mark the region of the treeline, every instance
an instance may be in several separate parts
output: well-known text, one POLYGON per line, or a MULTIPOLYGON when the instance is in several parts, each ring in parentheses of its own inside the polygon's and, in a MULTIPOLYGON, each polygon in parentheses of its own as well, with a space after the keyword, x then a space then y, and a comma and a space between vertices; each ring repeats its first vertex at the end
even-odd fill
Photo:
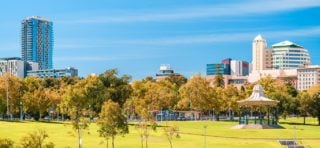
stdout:
MULTIPOLYGON (((21 112, 32 117, 36 120, 44 118, 58 118, 62 120, 70 119, 70 113, 72 110, 72 102, 80 110, 86 110, 86 116, 92 120, 98 116, 101 110, 103 103, 110 100, 118 104, 123 110, 127 117, 138 116, 142 118, 149 116, 149 111, 156 110, 196 110, 208 115, 213 113, 219 118, 219 114, 236 113, 239 109, 237 101, 250 97, 254 84, 247 84, 239 89, 232 85, 224 86, 224 82, 221 75, 216 76, 214 81, 211 85, 205 78, 200 75, 195 75, 188 80, 184 76, 178 75, 173 75, 168 77, 161 81, 157 81, 151 77, 147 77, 143 80, 133 81, 130 85, 131 77, 127 75, 119 76, 116 69, 112 69, 96 76, 88 76, 82 79, 78 78, 66 77, 59 79, 48 78, 44 79, 40 79, 33 77, 29 77, 21 79, 8 75, 0 77, 0 112, 4 118, 9 113, 15 117, 19 117, 21 112)), ((285 118, 289 115, 306 116, 312 116, 320 118, 319 101, 320 86, 316 85, 305 91, 299 92, 289 83, 279 80, 275 80, 270 77, 266 77, 257 82, 263 86, 266 95, 272 99, 280 101, 278 105, 278 113, 285 118)))
MULTIPOLYGON (((0 113, 3 119, 20 118, 20 114, 25 118, 32 118, 36 120, 48 120, 55 119, 72 121, 73 128, 77 131, 80 145, 82 140, 81 134, 83 129, 87 128, 90 122, 96 121, 100 127, 99 132, 101 136, 112 140, 112 146, 116 135, 128 133, 127 119, 134 117, 139 117, 140 122, 135 125, 140 134, 142 146, 144 141, 147 148, 148 128, 156 129, 156 124, 150 112, 156 110, 189 110, 201 112, 203 116, 215 117, 218 121, 221 114, 228 115, 232 121, 239 111, 239 107, 237 101, 245 99, 251 95, 254 84, 247 84, 241 87, 240 89, 232 85, 224 86, 223 75, 217 75, 211 85, 205 78, 200 75, 195 75, 188 79, 180 75, 172 75, 162 80, 157 81, 151 77, 147 77, 141 80, 131 82, 131 77, 127 75, 119 76, 116 69, 112 69, 98 75, 91 75, 84 78, 78 78, 66 77, 59 79, 48 78, 44 79, 40 79, 33 77, 28 77, 24 79, 19 79, 9 75, 0 76, 0 113)), ((279 80, 275 80, 270 77, 266 77, 257 82, 263 86, 266 96, 272 99, 279 101, 277 108, 277 113, 284 118, 290 115, 300 116, 305 117, 310 116, 317 117, 320 125, 320 85, 316 85, 305 91, 298 92, 290 83, 279 80)))
MULTIPOLYGON (((149 112, 153 110, 192 110, 199 111, 204 115, 213 115, 218 118, 220 114, 237 114, 239 108, 237 101, 250 97, 254 84, 247 84, 239 89, 232 85, 224 86, 223 76, 217 75, 211 85, 202 75, 194 75, 188 80, 184 76, 178 75, 172 75, 159 82, 150 77, 130 83, 131 77, 127 75, 119 76, 116 69, 111 69, 99 75, 82 78, 78 78, 66 77, 59 79, 48 78, 44 79, 40 79, 33 77, 29 77, 21 79, 8 75, 0 76, 0 113, 4 119, 8 113, 18 118, 20 113, 31 116, 36 120, 47 118, 58 118, 62 120, 73 118, 70 113, 77 111, 92 120, 99 116, 103 103, 110 100, 118 104, 128 118, 135 116, 142 118, 151 118, 149 112)), ((285 118, 289 115, 293 115, 305 117, 308 116, 318 117, 320 125, 320 103, 319 98, 320 90, 320 86, 316 85, 305 91, 298 92, 291 84, 280 80, 275 80, 270 77, 266 77, 257 82, 263 86, 266 96, 279 101, 278 107, 278 114, 285 118)))

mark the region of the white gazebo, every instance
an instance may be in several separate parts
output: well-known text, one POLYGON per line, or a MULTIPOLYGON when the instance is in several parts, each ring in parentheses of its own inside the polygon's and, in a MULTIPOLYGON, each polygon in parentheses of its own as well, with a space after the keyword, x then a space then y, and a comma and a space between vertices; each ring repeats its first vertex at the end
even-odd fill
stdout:
POLYGON ((240 126, 241 124, 247 125, 252 124, 257 125, 264 125, 268 126, 277 125, 276 110, 276 105, 277 105, 279 101, 274 100, 270 99, 265 96, 264 91, 261 85, 258 84, 254 86, 253 91, 250 97, 244 100, 237 101, 240 107, 239 122, 240 126), (267 119, 265 122, 264 118, 266 114, 267 119), (270 112, 271 114, 271 122, 270 119, 270 112), (253 121, 253 123, 250 123, 250 121, 253 121), (258 115, 258 120, 257 118, 258 115))

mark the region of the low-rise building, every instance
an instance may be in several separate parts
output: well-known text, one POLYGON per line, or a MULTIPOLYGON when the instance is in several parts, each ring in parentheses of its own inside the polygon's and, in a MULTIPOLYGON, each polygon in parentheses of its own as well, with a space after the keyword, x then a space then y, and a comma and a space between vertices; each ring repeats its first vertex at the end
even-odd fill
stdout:
POLYGON ((306 67, 297 69, 298 82, 297 83, 297 89, 301 91, 309 88, 314 85, 319 84, 320 84, 320 66, 310 66, 306 67))
POLYGON ((8 74, 7 73, 20 78, 24 78, 25 74, 25 63, 21 58, 15 57, 12 57, 8 58, 1 58, 0 61, 0 75, 8 74))
POLYGON ((162 80, 168 77, 168 76, 175 75, 181 75, 177 73, 174 73, 176 72, 172 69, 171 68, 169 64, 162 64, 161 66, 160 64, 160 68, 159 70, 156 74, 156 79, 157 81, 162 80))
POLYGON ((67 67, 69 68, 61 69, 51 69, 41 70, 31 71, 27 71, 27 76, 32 76, 40 78, 53 78, 70 77, 74 77, 78 76, 78 70, 72 67, 67 67))
MULTIPOLYGON (((242 88, 240 87, 247 83, 248 83, 248 76, 244 76, 230 75, 222 75, 224 79, 224 86, 233 85, 237 87, 238 88, 242 88)), ((214 82, 215 78, 216 75, 208 75, 210 76, 206 76, 206 80, 210 83, 210 86, 214 86, 214 82)))

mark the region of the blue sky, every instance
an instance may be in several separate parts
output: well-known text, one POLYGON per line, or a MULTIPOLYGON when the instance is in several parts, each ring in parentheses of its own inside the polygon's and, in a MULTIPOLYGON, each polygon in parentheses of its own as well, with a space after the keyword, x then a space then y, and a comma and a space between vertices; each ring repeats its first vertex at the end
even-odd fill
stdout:
POLYGON ((154 76, 161 64, 169 64, 179 73, 189 76, 198 73, 205 75, 206 64, 219 62, 224 58, 231 58, 251 62, 251 47, 253 38, 260 33, 268 41, 268 46, 284 40, 289 40, 303 46, 309 50, 312 64, 320 64, 320 0, 260 0, 227 1, 203 0, 111 0, 96 0, 92 1, 86 0, 31 0, 25 1, 11 0, 6 2, 2 1, 0 7, 0 57, 20 56, 20 23, 26 16, 40 16, 50 19, 54 24, 54 68, 60 68, 71 66, 78 68, 81 76, 93 73, 101 73, 107 69, 118 68, 120 74, 129 74, 135 79, 140 79, 146 76, 154 76))

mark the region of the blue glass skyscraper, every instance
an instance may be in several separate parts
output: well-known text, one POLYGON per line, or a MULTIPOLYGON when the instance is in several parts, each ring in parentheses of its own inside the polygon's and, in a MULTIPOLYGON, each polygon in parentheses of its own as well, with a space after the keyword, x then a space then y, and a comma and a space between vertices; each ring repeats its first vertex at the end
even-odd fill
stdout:
POLYGON ((21 38, 22 56, 22 60, 27 61, 37 62, 39 65, 39 69, 52 69, 53 65, 52 61, 53 43, 53 23, 50 21, 44 18, 37 16, 31 16, 33 17, 28 17, 22 21, 21 26, 21 38))

